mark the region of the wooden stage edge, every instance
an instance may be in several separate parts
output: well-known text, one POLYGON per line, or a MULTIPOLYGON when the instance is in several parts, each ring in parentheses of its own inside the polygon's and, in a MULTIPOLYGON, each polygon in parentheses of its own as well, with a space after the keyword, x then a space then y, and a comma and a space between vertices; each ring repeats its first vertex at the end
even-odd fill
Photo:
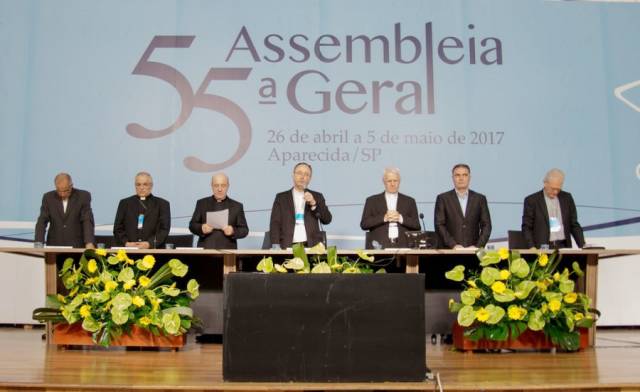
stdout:
MULTIPOLYGON (((196 344, 191 334, 187 345, 182 351, 136 351, 120 349, 61 349, 49 346, 42 340, 43 329, 26 330, 6 327, 0 330, 0 391, 163 391, 174 390, 197 391, 246 391, 251 390, 276 391, 327 390, 417 390, 430 391, 439 390, 434 381, 407 383, 228 383, 222 381, 222 346, 218 344, 196 344)), ((595 347, 576 353, 524 352, 514 353, 464 353, 452 351, 449 345, 427 345, 427 364, 433 372, 439 374, 443 391, 535 391, 544 390, 567 391, 640 391, 640 330, 603 329, 599 331, 595 347)))

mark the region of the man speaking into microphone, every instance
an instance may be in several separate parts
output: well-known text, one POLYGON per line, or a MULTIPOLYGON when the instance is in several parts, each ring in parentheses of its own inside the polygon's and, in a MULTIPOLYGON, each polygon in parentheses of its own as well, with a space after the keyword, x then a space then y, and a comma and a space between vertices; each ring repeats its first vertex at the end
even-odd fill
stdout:
POLYGON ((322 193, 306 189, 311 180, 312 168, 308 163, 300 162, 293 167, 293 188, 277 194, 273 204, 270 220, 270 236, 272 244, 279 244, 282 249, 290 248, 293 243, 301 243, 306 247, 311 247, 324 240, 319 224, 328 224, 333 220, 322 193))

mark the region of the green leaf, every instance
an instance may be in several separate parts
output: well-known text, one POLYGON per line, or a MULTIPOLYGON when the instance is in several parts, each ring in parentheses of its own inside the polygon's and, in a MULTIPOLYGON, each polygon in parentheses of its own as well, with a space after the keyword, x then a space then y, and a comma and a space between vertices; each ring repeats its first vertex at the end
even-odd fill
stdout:
POLYGON ((464 327, 467 327, 474 323, 476 317, 475 312, 472 306, 467 305, 462 307, 458 313, 457 318, 458 324, 464 327))
POLYGON ((298 258, 302 260, 303 262, 303 267, 302 269, 309 271, 310 267, 308 259, 303 245, 299 243, 295 243, 292 247, 292 253, 294 257, 294 258, 298 258))
POLYGON ((191 318, 193 317, 193 311, 191 308, 187 307, 172 307, 170 308, 165 309, 162 311, 163 315, 165 314, 172 313, 176 313, 179 315, 191 318))
POLYGON ((464 290, 461 294, 461 302, 466 305, 473 305, 475 302, 476 298, 474 294, 468 290, 464 290))
POLYGON ((129 315, 128 311, 124 308, 113 306, 110 312, 112 317, 111 317, 114 323, 118 325, 122 325, 126 323, 128 321, 129 315))
POLYGON ((187 291, 189 295, 192 299, 194 299, 198 298, 199 294, 199 284, 196 279, 190 279, 188 283, 187 284, 187 291))
POLYGON ((179 277, 183 277, 187 274, 188 270, 188 266, 182 263, 180 260, 176 259, 171 259, 168 263, 169 266, 173 275, 179 277))
POLYGON ((162 289, 161 289, 164 294, 171 297, 175 297, 179 295, 180 294, 180 290, 177 288, 173 287, 169 287, 163 286, 162 289))
POLYGON ((489 328, 488 331, 487 338, 491 340, 502 341, 504 341, 508 339, 509 333, 508 327, 504 324, 498 324, 489 328))
POLYGON ((380 268, 376 270, 375 273, 378 274, 384 274, 388 272, 383 268, 380 268))
POLYGON ((520 278, 524 278, 529 274, 530 270, 528 263, 523 258, 519 258, 514 260, 511 262, 510 272, 514 275, 520 278))
POLYGON ((527 325, 528 328, 534 331, 539 331, 543 329, 545 325, 544 315, 542 313, 539 309, 537 309, 530 313, 529 318, 527 325))
POLYGON ((121 282, 126 282, 130 280, 133 280, 135 276, 134 270, 130 267, 125 267, 127 268, 122 269, 118 275, 117 280, 121 282))
POLYGON ((95 332, 99 330, 101 327, 101 323, 95 321, 92 317, 88 317, 83 320, 82 324, 82 328, 87 331, 91 332, 95 332))
POLYGON ((480 250, 477 255, 480 261, 480 266, 484 267, 489 265, 496 264, 500 262, 500 257, 497 251, 493 250, 489 251, 480 250))
POLYGON ((177 312, 171 312, 163 314, 162 319, 162 326, 164 330, 168 333, 172 335, 177 335, 180 329, 180 325, 181 323, 180 318, 177 312))
POLYGON ((131 295, 122 292, 117 294, 114 298, 112 302, 112 308, 125 309, 132 305, 132 299, 131 295))
POLYGON ((563 293, 567 293, 575 291, 574 290, 575 284, 572 280, 566 279, 568 280, 561 280, 559 283, 559 290, 563 293))
POLYGON ((549 291, 547 291, 543 293, 542 294, 548 302, 555 300, 562 301, 563 297, 562 293, 555 292, 549 291))
POLYGON ((515 293, 510 289, 506 289, 503 293, 499 293, 493 292, 493 296, 496 301, 504 303, 514 301, 516 297, 515 298, 515 293))
POLYGON ((325 262, 321 262, 317 264, 316 264, 311 271, 311 273, 331 273, 331 267, 325 262))
POLYGON ((327 250, 327 263, 331 266, 335 265, 337 262, 337 247, 335 246, 330 246, 327 250))
POLYGON ((269 273, 273 272, 274 268, 272 257, 263 257, 258 264, 256 269, 261 272, 268 273, 269 273))
POLYGON ((572 264, 572 268, 578 277, 582 277, 584 274, 584 273, 581 269, 579 263, 576 261, 575 260, 572 264))
POLYGON ((489 319, 485 322, 488 324, 492 324, 490 325, 496 324, 501 321, 503 317, 504 317, 506 312, 505 311, 502 307, 493 305, 494 304, 490 304, 485 307, 485 309, 489 314, 489 319))
POLYGON ((517 284, 516 287, 515 294, 516 298, 520 299, 524 299, 528 297, 532 290, 536 287, 536 283, 532 281, 528 280, 524 280, 517 284))
POLYGON ((491 267, 487 267, 483 268, 480 275, 480 279, 485 285, 490 286, 497 280, 499 280, 500 274, 499 270, 495 268, 491 267))
POLYGON ((116 256, 112 254, 107 259, 107 263, 111 265, 117 265, 120 261, 116 256))
POLYGON ((74 261, 72 258, 67 258, 64 262, 62 268, 60 272, 60 275, 62 275, 66 273, 73 265, 74 261))
POLYGON ((101 292, 94 292, 90 294, 90 298, 94 301, 98 303, 102 303, 107 301, 110 299, 110 295, 108 292, 104 291, 99 291, 101 292))
POLYGON ((305 265, 304 261, 300 258, 299 257, 295 257, 292 259, 286 260, 283 264, 284 268, 290 269, 296 271, 305 269, 305 265))
POLYGON ((463 280, 464 280, 464 273, 465 267, 462 265, 456 265, 452 270, 445 272, 445 277, 450 280, 459 282, 463 280))

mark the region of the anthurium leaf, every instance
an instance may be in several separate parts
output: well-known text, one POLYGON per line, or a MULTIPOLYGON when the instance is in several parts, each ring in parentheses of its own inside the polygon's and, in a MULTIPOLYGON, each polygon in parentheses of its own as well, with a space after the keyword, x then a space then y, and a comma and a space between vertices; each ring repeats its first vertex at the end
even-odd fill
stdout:
POLYGON ((83 320, 82 324, 82 328, 87 331, 91 332, 95 332, 99 330, 101 326, 102 325, 91 317, 87 317, 83 320))
POLYGON ((540 310, 537 309, 530 313, 529 318, 527 325, 528 328, 534 331, 539 331, 543 329, 545 325, 544 316, 540 310))
POLYGON ((164 313, 162 317, 162 326, 166 332, 173 335, 177 335, 179 331, 180 327, 180 318, 178 312, 170 312, 168 313, 164 313))
POLYGON ((280 273, 286 273, 288 272, 286 268, 279 264, 276 263, 273 265, 275 272, 280 273))
POLYGON ((388 272, 383 268, 380 268, 376 270, 375 273, 378 274, 384 274, 388 272))
POLYGON ((562 293, 547 291, 542 294, 548 302, 554 300, 562 301, 563 295, 562 293))
POLYGON ((480 279, 485 285, 490 286, 497 280, 499 279, 500 275, 500 273, 498 269, 491 267, 487 267, 483 268, 480 275, 480 279))
POLYGON ((489 251, 482 251, 478 252, 478 257, 480 261, 480 266, 484 267, 489 265, 496 264, 500 262, 500 257, 498 252, 496 251, 491 250, 489 251))
POLYGON ((316 264, 311 271, 311 273, 331 273, 331 267, 325 262, 321 262, 317 264, 316 264))
POLYGON ((485 322, 488 324, 492 324, 490 325, 496 324, 500 321, 501 321, 505 314, 505 310, 502 307, 493 305, 494 304, 490 304, 485 307, 485 309, 489 314, 489 319, 485 322))
POLYGON ((179 295, 180 294, 180 290, 178 288, 174 287, 169 287, 163 286, 162 289, 161 289, 164 294, 171 297, 175 297, 179 295))
POLYGON ((524 299, 528 297, 532 290, 536 287, 536 283, 532 281, 528 280, 524 280, 517 284, 516 287, 515 294, 516 298, 520 299, 524 299))
POLYGON ((508 339, 509 333, 508 327, 504 324, 498 324, 491 327, 488 332, 487 337, 489 340, 504 341, 508 339))
POLYGON ((506 289, 504 292, 500 293, 493 292, 493 296, 496 301, 504 303, 513 301, 516 298, 514 292, 510 289, 506 289))
POLYGON ((309 262, 303 245, 299 243, 295 243, 292 247, 292 253, 294 257, 294 258, 298 258, 302 260, 304 265, 304 269, 309 269, 309 262))
POLYGON ((575 284, 572 280, 566 279, 568 280, 561 280, 559 283, 559 290, 563 293, 567 293, 575 291, 574 290, 575 284))
POLYGON ((529 274, 530 270, 528 263, 522 258, 516 258, 518 259, 514 259, 511 263, 510 272, 514 275, 520 278, 524 278, 525 277, 529 274))
POLYGON ((71 258, 67 258, 64 262, 62 268, 60 272, 61 275, 66 273, 72 266, 74 262, 75 261, 71 258))
POLYGON ((467 327, 474 323, 476 317, 475 312, 472 306, 467 305, 462 307, 458 313, 457 317, 457 321, 460 326, 467 327))
POLYGON ((461 302, 466 305, 473 305, 475 302, 476 298, 474 294, 468 290, 466 290, 461 293, 460 298, 461 296, 461 302))
POLYGON ((94 292, 90 294, 90 298, 94 301, 101 303, 108 301, 110 299, 110 295, 108 292, 104 291, 99 291, 101 292, 94 292))
POLYGON ((128 311, 124 308, 113 306, 110 312, 112 317, 111 317, 114 323, 118 325, 120 325, 125 324, 128 320, 128 311))
POLYGON ((198 298, 199 294, 199 283, 194 279, 190 279, 188 283, 187 284, 187 291, 189 295, 192 299, 194 299, 198 298))
POLYGON ((127 268, 122 269, 118 275, 117 280, 121 282, 126 282, 130 280, 133 280, 135 276, 134 270, 129 267, 125 267, 127 268))
POLYGON ((183 316, 192 317, 193 315, 193 311, 191 308, 187 307, 172 307, 170 308, 165 309, 162 311, 163 315, 165 314, 172 313, 176 313, 183 316))
POLYGON ((462 265, 456 265, 452 270, 445 272, 445 277, 450 280, 459 282, 463 280, 464 280, 464 273, 465 267, 462 265))
POLYGON ((284 267, 288 269, 295 270, 293 271, 303 270, 305 267, 304 261, 300 258, 299 257, 295 257, 292 259, 286 260, 283 264, 284 267))
POLYGON ((257 266, 257 271, 263 272, 265 273, 269 273, 273 272, 274 268, 272 257, 263 257, 260 261, 257 266))
POLYGON ((116 265, 121 261, 114 255, 110 255, 107 259, 107 263, 111 265, 116 265))
POLYGON ((125 309, 132 305, 132 296, 126 293, 118 293, 114 298, 112 302, 113 309, 114 308, 125 309))
POLYGON ((582 277, 584 274, 584 273, 580 267, 579 263, 576 261, 575 260, 572 264, 572 268, 578 277, 582 277))
POLYGON ((173 275, 179 277, 184 277, 188 271, 188 266, 181 262, 180 260, 176 259, 171 259, 168 263, 169 266, 173 275))

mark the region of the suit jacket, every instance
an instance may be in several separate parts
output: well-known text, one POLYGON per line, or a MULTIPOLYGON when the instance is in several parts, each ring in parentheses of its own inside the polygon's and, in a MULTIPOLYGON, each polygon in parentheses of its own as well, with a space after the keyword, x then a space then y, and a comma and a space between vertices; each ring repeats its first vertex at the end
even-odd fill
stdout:
POLYGON ((170 228, 170 203, 164 199, 150 195, 143 202, 136 194, 127 198, 120 200, 116 214, 113 231, 114 235, 114 244, 117 246, 124 246, 126 242, 132 242, 145 241, 149 242, 151 248, 158 248, 163 246, 169 234, 170 228), (141 213, 144 215, 142 230, 138 230, 138 217, 141 213))
POLYGON ((487 201, 485 196, 469 189, 466 210, 464 216, 461 208, 456 191, 452 190, 438 195, 436 200, 434 214, 434 225, 438 238, 438 243, 440 247, 452 248, 456 245, 469 246, 484 247, 488 241, 491 233, 492 225, 487 201))
MULTIPOLYGON (((550 234, 549 217, 543 191, 542 190, 526 197, 524 201, 524 207, 522 221, 522 230, 523 236, 528 246, 539 248, 541 244, 548 244, 550 240, 550 234)), ((572 235, 581 249, 584 246, 585 242, 582 228, 578 222, 576 206, 570 193, 562 191, 557 196, 559 201, 565 238, 565 247, 572 248, 571 235, 572 235)))
MULTIPOLYGON (((292 246, 293 237, 295 225, 295 210, 292 189, 276 194, 272 208, 270 220, 270 236, 272 244, 279 244, 282 249, 284 249, 292 246)), ((324 198, 322 194, 318 192, 310 190, 305 190, 312 194, 316 202, 316 207, 313 211, 310 205, 305 203, 304 216, 304 221, 308 247, 323 241, 323 234, 320 229, 319 222, 323 224, 329 224, 332 219, 332 215, 327 206, 324 198)))
POLYGON ((197 246, 209 249, 237 249, 237 240, 246 237, 249 231, 242 204, 228 197, 219 203, 212 195, 198 200, 191 220, 189 224, 189 228, 192 233, 198 236, 197 246), (229 209, 228 225, 233 226, 234 232, 232 236, 226 236, 223 231, 219 229, 215 229, 209 234, 202 233, 202 225, 206 223, 206 212, 219 211, 229 209))
POLYGON ((388 210, 384 192, 371 196, 366 199, 360 224, 362 230, 368 230, 369 232, 366 237, 365 246, 368 250, 373 248, 372 242, 375 240, 385 248, 394 247, 408 247, 408 242, 404 232, 409 231, 420 230, 420 226, 416 202, 412 197, 399 193, 397 203, 396 209, 402 216, 403 222, 398 224, 399 235, 397 244, 392 244, 388 237, 389 222, 384 222, 384 216, 388 210))
POLYGON ((74 188, 69 197, 66 212, 63 212, 63 205, 62 200, 55 191, 48 192, 43 195, 40 213, 35 226, 35 242, 45 242, 45 232, 48 226, 46 241, 47 245, 70 246, 78 248, 84 248, 86 244, 95 242, 94 231, 94 219, 91 207, 91 196, 89 192, 74 188))

